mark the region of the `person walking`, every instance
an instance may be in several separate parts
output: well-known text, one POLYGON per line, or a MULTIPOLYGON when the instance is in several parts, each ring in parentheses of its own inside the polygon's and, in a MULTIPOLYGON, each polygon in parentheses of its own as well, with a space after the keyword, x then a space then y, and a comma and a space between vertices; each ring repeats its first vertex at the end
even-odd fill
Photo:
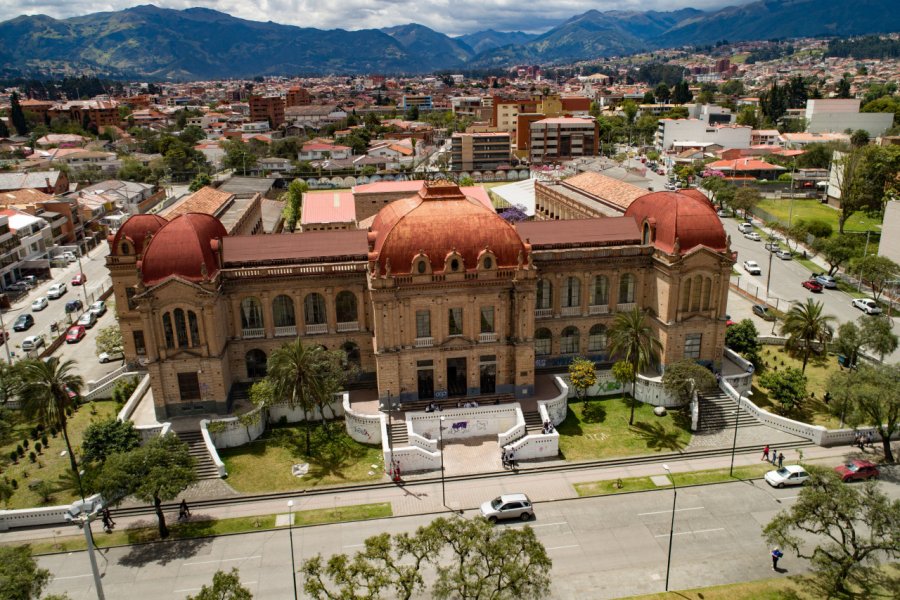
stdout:
POLYGON ((779 559, 783 556, 783 552, 776 546, 771 552, 772 562, 772 571, 778 571, 778 563, 779 559))
POLYGON ((180 521, 188 519, 191 515, 186 499, 183 499, 180 505, 179 514, 178 520, 180 521))
POLYGON ((773 466, 774 464, 775 466, 778 453, 776 449, 772 447, 771 452, 771 461, 770 461, 773 466))
POLYGON ((763 454, 761 460, 765 460, 763 461, 769 462, 769 455, 770 449, 768 444, 766 444, 763 450, 763 454))
POLYGON ((783 466, 784 456, 783 452, 778 455, 778 467, 780 470, 783 466))

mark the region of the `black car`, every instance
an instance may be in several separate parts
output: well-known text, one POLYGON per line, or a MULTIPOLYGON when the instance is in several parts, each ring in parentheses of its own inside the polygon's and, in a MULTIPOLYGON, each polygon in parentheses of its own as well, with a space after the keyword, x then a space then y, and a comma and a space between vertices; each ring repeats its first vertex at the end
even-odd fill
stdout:
POLYGON ((23 314, 18 317, 14 323, 13 328, 14 331, 26 331, 34 325, 34 317, 30 314, 23 314))
POLYGON ((67 302, 65 306, 65 312, 68 313, 79 312, 83 309, 83 304, 81 300, 75 299, 67 302))

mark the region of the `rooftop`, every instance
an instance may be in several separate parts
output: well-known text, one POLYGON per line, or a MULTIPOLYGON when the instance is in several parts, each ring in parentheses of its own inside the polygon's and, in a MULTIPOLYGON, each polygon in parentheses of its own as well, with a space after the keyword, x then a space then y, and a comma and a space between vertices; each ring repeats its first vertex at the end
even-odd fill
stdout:
POLYGON ((613 246, 640 243, 640 231, 634 218, 623 216, 591 219, 532 221, 517 223, 516 228, 520 236, 531 244, 533 250, 575 247, 598 246, 613 246))
POLYGON ((368 258, 367 232, 360 230, 340 230, 338 231, 310 232, 267 236, 263 244, 260 236, 230 236, 222 239, 222 261, 225 268, 278 263, 285 264, 318 261, 322 259, 364 261, 368 258))

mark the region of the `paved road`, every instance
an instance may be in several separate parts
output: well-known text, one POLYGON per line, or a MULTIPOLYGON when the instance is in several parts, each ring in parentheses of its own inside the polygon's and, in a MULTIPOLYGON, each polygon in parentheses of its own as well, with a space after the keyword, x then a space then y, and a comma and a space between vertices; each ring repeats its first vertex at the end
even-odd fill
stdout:
MULTIPOLYGON (((537 520, 531 523, 553 561, 553 598, 609 598, 663 591, 673 495, 670 488, 627 495, 536 503, 537 520)), ((789 507, 796 498, 797 490, 774 490, 760 480, 680 489, 677 498, 670 585, 672 590, 766 578, 773 575, 767 547, 760 535, 761 529, 779 510, 789 507)), ((210 581, 215 570, 237 568, 256 599, 282 599, 291 597, 289 532, 282 530, 204 540, 110 549, 100 561, 107 598, 183 598, 210 581)), ((293 530, 296 563, 313 555, 359 551, 365 538, 378 533, 411 531, 433 519, 435 515, 418 515, 358 523, 326 525, 293 530)), ((40 564, 55 575, 47 593, 66 592, 75 600, 95 598, 85 552, 39 557, 40 564)), ((783 559, 784 575, 806 571, 807 565, 792 555, 783 559)), ((891 498, 900 498, 900 485, 895 477, 885 477, 880 486, 891 498)), ((467 510, 464 517, 471 518, 476 512, 467 510)), ((500 527, 523 527, 517 523, 500 527)))

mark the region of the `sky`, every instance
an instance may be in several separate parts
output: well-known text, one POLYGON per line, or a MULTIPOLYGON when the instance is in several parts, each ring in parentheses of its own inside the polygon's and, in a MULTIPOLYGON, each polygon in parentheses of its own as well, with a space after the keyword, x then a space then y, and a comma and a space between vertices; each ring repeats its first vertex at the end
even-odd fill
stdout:
MULTIPOLYGON (((198 6, 217 10, 245 19, 328 29, 342 28, 351 30, 392 26, 415 22, 450 35, 458 35, 483 30, 542 32, 573 16, 591 10, 671 10, 688 6, 706 10, 729 4, 743 4, 749 0, 594 0, 154 0, 153 4, 162 8, 181 9, 198 6)), ((152 2, 135 0, 0 0, 0 22, 24 14, 44 14, 58 19, 106 11, 115 11, 152 2)))

